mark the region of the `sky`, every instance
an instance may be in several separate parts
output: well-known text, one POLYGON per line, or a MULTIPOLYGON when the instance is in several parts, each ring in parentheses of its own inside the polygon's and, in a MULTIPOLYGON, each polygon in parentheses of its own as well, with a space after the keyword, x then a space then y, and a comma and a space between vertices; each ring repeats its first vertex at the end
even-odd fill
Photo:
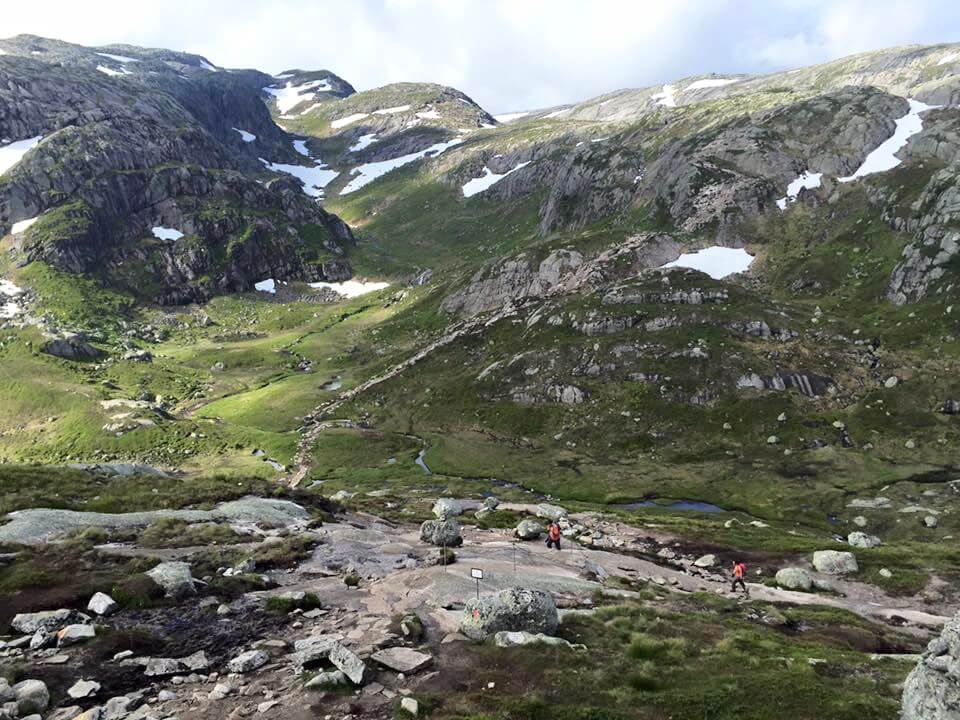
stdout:
POLYGON ((330 69, 362 90, 397 81, 432 81, 456 87, 494 113, 566 104, 622 88, 661 84, 685 76, 708 73, 767 72, 821 62, 862 51, 909 43, 960 42, 960 2, 946 0, 522 0, 140 0, 48 0, 42 3, 9 3, 0 22, 0 36, 30 33, 90 45, 124 43, 196 52, 222 67, 254 67, 274 74, 289 68, 330 69))

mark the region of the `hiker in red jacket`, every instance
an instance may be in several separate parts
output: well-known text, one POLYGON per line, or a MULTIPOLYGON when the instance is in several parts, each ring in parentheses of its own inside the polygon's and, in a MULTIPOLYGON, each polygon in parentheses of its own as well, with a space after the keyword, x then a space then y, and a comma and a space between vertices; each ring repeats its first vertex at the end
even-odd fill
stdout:
POLYGON ((744 579, 746 571, 746 567, 744 563, 740 561, 735 561, 733 567, 733 580, 731 592, 736 592, 737 586, 739 584, 747 598, 749 598, 749 592, 744 579))
POLYGON ((546 543, 547 547, 555 547, 557 551, 561 549, 561 531, 560 527, 556 522, 552 522, 548 531, 546 543))

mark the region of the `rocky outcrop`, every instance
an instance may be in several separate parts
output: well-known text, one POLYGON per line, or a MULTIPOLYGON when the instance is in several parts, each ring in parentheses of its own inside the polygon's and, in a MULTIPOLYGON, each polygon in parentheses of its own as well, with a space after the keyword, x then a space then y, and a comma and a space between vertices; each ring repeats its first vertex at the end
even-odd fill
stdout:
POLYGON ((748 373, 741 376, 736 383, 737 389, 748 389, 782 391, 793 388, 808 397, 817 397, 829 394, 834 386, 833 379, 811 373, 802 373, 787 371, 778 371, 775 375, 763 376, 756 373, 748 373))
POLYGON ((930 642, 917 665, 908 676, 903 688, 901 720, 956 720, 960 715, 960 613, 944 627, 940 636, 930 642))
POLYGON ((47 354, 69 360, 92 360, 98 358, 102 353, 90 344, 84 335, 77 333, 67 333, 59 337, 52 338, 44 343, 41 347, 41 351, 47 354))

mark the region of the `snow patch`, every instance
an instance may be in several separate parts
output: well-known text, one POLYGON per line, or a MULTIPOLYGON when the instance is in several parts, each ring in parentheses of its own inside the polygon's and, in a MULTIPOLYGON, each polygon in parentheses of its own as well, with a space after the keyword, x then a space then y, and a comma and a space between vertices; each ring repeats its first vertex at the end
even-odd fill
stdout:
POLYGON ((573 108, 564 108, 557 110, 553 111, 543 116, 543 119, 550 119, 555 118, 570 111, 573 108))
POLYGON ((107 53, 98 52, 97 55, 113 60, 120 63, 128 63, 139 62, 139 59, 126 56, 107 53))
POLYGON ((306 157, 310 157, 310 153, 308 149, 306 144, 306 140, 294 140, 292 144, 296 152, 306 157))
POLYGON ((218 68, 212 65, 204 59, 200 57, 200 66, 204 69, 213 72, 218 72, 219 70, 218 68))
POLYGON ((651 99, 656 101, 656 104, 666 107, 676 107, 676 100, 675 96, 676 90, 675 86, 667 84, 669 85, 664 85, 661 92, 651 95, 651 99))
POLYGON ((714 79, 706 79, 698 80, 692 83, 685 88, 685 91, 695 90, 720 87, 738 82, 740 80, 735 78, 729 79, 718 78, 714 79))
POLYGON ((795 201, 801 189, 813 189, 821 186, 822 173, 812 173, 805 171, 787 185, 786 196, 777 200, 777 205, 781 210, 785 210, 788 202, 795 201))
POLYGON ((272 277, 258 282, 254 284, 255 290, 274 294, 276 293, 276 282, 272 277))
POLYGON ((411 105, 402 105, 393 107, 375 110, 373 114, 381 115, 394 114, 407 111, 411 109, 411 105))
POLYGON ((955 52, 947 55, 941 58, 937 63, 937 66, 955 62, 960 58, 960 52, 955 52))
POLYGON ((333 89, 326 78, 307 82, 297 85, 287 82, 285 86, 281 88, 274 86, 263 87, 263 91, 273 96, 276 100, 278 110, 282 115, 287 113, 302 102, 313 100, 318 92, 327 92, 333 89))
POLYGON ((12 225, 11 234, 19 234, 25 231, 39 220, 39 216, 28 219, 19 221, 12 225))
POLYGON ((339 129, 358 121, 368 117, 369 113, 355 113, 348 116, 335 120, 331 122, 331 127, 335 129, 339 129))
POLYGON ((22 306, 13 299, 22 294, 23 290, 19 287, 10 281, 5 279, 0 279, 0 299, 7 299, 5 303, 0 304, 0 319, 10 319, 18 315, 22 312, 22 306))
POLYGON ((161 240, 176 241, 183 237, 184 233, 176 229, 162 226, 154 226, 151 231, 154 236, 155 237, 161 240))
POLYGON ((493 116, 498 122, 503 124, 508 123, 527 116, 530 114, 529 110, 524 112, 520 112, 510 113, 499 115, 493 116))
POLYGON ((0 146, 0 175, 2 175, 8 170, 18 163, 27 152, 38 145, 44 137, 39 135, 32 138, 13 142, 5 146, 0 146))
POLYGON ((838 178, 839 182, 847 183, 870 174, 889 170, 899 165, 902 161, 895 154, 906 145, 910 137, 922 131, 922 120, 919 114, 941 106, 933 106, 908 98, 909 108, 907 114, 896 120, 896 127, 893 135, 871 152, 867 156, 859 168, 850 176, 838 178))
POLYGON ((741 248, 729 248, 717 246, 712 246, 696 252, 681 254, 675 261, 665 264, 662 268, 678 267, 694 269, 705 273, 715 279, 721 279, 730 275, 747 270, 754 258, 741 248))
POLYGON ((252 142, 256 139, 256 135, 244 130, 234 127, 232 129, 241 135, 242 140, 246 143, 252 142))
POLYGON ((441 117, 440 113, 434 109, 430 109, 430 110, 418 112, 416 113, 416 117, 423 119, 439 120, 441 117))
POLYGON ((310 283, 309 286, 316 289, 324 288, 328 288, 347 298, 352 298, 389 287, 390 283, 386 282, 367 282, 352 280, 348 280, 343 282, 318 282, 310 283))
POLYGON ((261 162, 270 170, 295 176, 301 181, 304 193, 312 197, 322 197, 324 188, 338 176, 339 172, 328 168, 323 163, 319 163, 312 167, 308 166, 273 163, 261 158, 261 162))
POLYGON ((319 102, 311 105, 297 115, 302 116, 307 115, 315 109, 322 107, 325 103, 320 103, 319 102))
POLYGON ((111 77, 127 75, 133 74, 131 72, 122 67, 120 70, 115 70, 103 65, 99 65, 95 68, 99 71, 111 77))
POLYGON ((349 147, 349 152, 358 152, 364 149, 378 140, 375 133, 371 134, 367 134, 360 137, 357 142, 349 147))
POLYGON ((483 169, 484 175, 478 178, 470 179, 462 188, 463 196, 470 197, 484 191, 504 178, 514 172, 528 165, 531 161, 527 161, 519 164, 515 167, 503 174, 499 174, 493 173, 486 165, 483 169))
POLYGON ((398 168, 428 156, 433 157, 438 156, 446 150, 463 142, 463 138, 455 138, 446 142, 436 144, 418 152, 387 160, 360 165, 351 171, 353 178, 341 191, 340 195, 345 195, 360 189, 380 177, 398 168))

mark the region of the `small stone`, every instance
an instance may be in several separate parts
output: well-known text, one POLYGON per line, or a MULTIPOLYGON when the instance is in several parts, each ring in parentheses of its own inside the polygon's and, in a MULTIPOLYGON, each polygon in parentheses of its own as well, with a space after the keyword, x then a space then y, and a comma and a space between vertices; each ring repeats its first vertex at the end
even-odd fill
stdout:
POLYGON ((80 679, 66 691, 71 698, 76 700, 90 697, 98 692, 101 686, 98 682, 80 679))
POLYGON ((406 647, 392 647, 373 653, 372 660, 396 672, 409 674, 418 671, 432 662, 432 656, 406 647))
POLYGON ((781 413, 777 418, 778 422, 784 422, 788 419, 786 413, 781 413))
POLYGON ((779 439, 776 435, 772 435, 767 438, 766 443, 772 445, 777 444, 781 441, 779 439))
POLYGON ((898 385, 899 380, 898 377, 894 376, 890 376, 885 380, 884 385, 887 389, 891 389, 898 385))
POLYGON ((903 446, 907 449, 915 449, 916 447, 916 441, 912 439, 908 439, 903 446))
POLYGON ((401 709, 413 716, 417 716, 419 711, 419 706, 418 701, 410 697, 404 697, 400 702, 401 709))
POLYGON ((882 578, 888 579, 892 577, 893 573, 889 569, 885 568, 881 568, 878 573, 882 578))
POLYGON ((108 595, 102 592, 97 592, 91 598, 86 609, 98 615, 103 616, 109 615, 117 609, 117 603, 108 595))
POLYGON ((928 528, 932 529, 938 527, 939 521, 937 517, 933 515, 928 515, 923 518, 923 524, 928 528))

